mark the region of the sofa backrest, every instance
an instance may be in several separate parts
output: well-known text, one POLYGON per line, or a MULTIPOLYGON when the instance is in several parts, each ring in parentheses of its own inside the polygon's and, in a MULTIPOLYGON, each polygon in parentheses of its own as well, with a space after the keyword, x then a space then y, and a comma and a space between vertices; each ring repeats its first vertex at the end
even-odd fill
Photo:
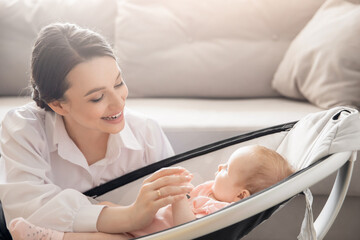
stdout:
POLYGON ((119 0, 118 15, 116 22, 115 45, 120 64, 123 69, 125 80, 133 97, 194 97, 227 98, 268 97, 279 96, 271 87, 271 80, 290 43, 311 18, 324 0, 247 0, 237 1, 203 0, 198 1, 188 0, 136 0, 119 0))
POLYGON ((15 0, 13 1, 0 1, 0 96, 9 96, 26 95, 29 93, 26 89, 28 85, 30 77, 30 62, 32 47, 35 41, 37 34, 41 28, 53 22, 72 22, 84 27, 87 27, 99 32, 112 44, 114 43, 114 25, 115 23, 117 0, 100 0, 84 1, 62 0, 39 0, 35 1, 21 0, 15 0))
POLYGON ((130 90, 130 97, 196 97, 229 98, 268 97, 279 96, 271 87, 271 80, 287 48, 292 40, 311 18, 324 0, 248 0, 236 1, 202 0, 197 1, 185 0, 102 0, 84 1, 62 0, 40 0, 36 1, 16 0, 16 1, 0 1, 0 96, 22 95, 28 93, 26 89, 30 76, 30 62, 31 50, 38 31, 47 24, 58 21, 75 23, 81 26, 90 28, 103 34, 114 47, 127 84, 130 90))

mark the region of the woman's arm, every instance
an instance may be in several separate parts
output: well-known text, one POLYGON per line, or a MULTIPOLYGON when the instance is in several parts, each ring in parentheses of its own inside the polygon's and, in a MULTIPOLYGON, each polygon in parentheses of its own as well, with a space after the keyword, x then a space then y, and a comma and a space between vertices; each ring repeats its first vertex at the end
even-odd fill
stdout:
MULTIPOLYGON (((50 157, 48 139, 45 130, 44 114, 37 113, 29 106, 14 110, 9 112, 3 120, 0 135, 0 146, 1 150, 0 167, 0 181, 1 187, 0 196, 6 216, 7 224, 13 219, 20 216, 25 218, 34 224, 63 231, 75 231, 74 226, 75 225, 83 229, 86 224, 86 231, 96 231, 96 219, 104 206, 93 206, 85 195, 71 188, 67 188, 63 189, 54 182, 53 174, 54 170, 49 161, 50 157)), ((72 176, 70 172, 66 172, 66 174, 72 176)))

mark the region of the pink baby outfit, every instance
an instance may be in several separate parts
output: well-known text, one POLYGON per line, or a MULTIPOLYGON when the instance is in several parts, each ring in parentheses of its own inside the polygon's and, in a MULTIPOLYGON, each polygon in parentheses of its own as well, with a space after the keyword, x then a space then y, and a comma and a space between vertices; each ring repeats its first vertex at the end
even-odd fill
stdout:
MULTIPOLYGON (((227 202, 221 202, 209 197, 212 192, 212 188, 214 181, 208 181, 202 184, 201 184, 196 187, 190 192, 190 196, 189 203, 192 210, 196 217, 199 218, 205 216, 214 212, 231 204, 227 202)), ((129 233, 135 237, 138 237, 163 230, 174 226, 173 221, 171 204, 160 209, 155 216, 152 223, 148 227, 135 231, 129 233)))

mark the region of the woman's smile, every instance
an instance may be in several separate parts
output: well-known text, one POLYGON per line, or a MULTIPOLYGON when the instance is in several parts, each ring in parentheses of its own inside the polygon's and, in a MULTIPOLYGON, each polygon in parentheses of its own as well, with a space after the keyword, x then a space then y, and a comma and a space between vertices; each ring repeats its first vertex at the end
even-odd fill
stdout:
POLYGON ((109 123, 115 124, 120 123, 123 119, 123 111, 122 111, 118 113, 117 114, 105 117, 100 118, 108 122, 109 123))
POLYGON ((122 111, 114 115, 106 117, 102 117, 102 119, 107 120, 114 120, 121 116, 122 112, 122 111))

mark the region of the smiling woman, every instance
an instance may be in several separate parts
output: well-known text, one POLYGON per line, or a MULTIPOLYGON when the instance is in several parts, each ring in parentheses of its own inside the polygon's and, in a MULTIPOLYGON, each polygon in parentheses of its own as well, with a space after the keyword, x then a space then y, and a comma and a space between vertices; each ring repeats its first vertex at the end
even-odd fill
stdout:
MULTIPOLYGON (((109 44, 99 34, 72 24, 55 23, 43 28, 40 32, 33 50, 31 66, 32 70, 31 82, 34 102, 12 110, 5 116, 0 131, 0 146, 2 151, 0 169, 0 175, 5 177, 0 179, 0 197, 8 227, 11 220, 21 217, 36 225, 66 232, 99 232, 89 235, 79 235, 85 239, 118 239, 122 237, 121 233, 138 229, 150 224, 158 209, 179 199, 192 189, 187 183, 192 179, 184 168, 173 168, 163 169, 151 175, 140 188, 138 197, 135 202, 128 206, 121 206, 111 203, 95 203, 81 193, 87 190, 141 167, 168 157, 174 154, 172 148, 158 123, 125 107, 128 90, 122 77, 120 68, 109 44), (113 236, 107 233, 118 233, 113 236)), ((23 235, 17 230, 16 239, 23 235)), ((66 233, 64 239, 70 234, 66 233)))
POLYGON ((75 139, 82 138, 81 134, 85 133, 84 139, 89 139, 90 135, 95 136, 99 133, 107 135, 117 133, 123 129, 125 125, 123 114, 126 99, 128 95, 128 90, 120 75, 120 70, 116 62, 112 57, 97 57, 81 63, 74 67, 67 77, 67 81, 71 87, 66 92, 62 100, 56 100, 49 103, 49 107, 58 114, 63 116, 66 129, 69 135, 75 139))
POLYGON ((43 30, 34 46, 32 61, 32 74, 33 98, 39 106, 48 111, 53 111, 62 116, 67 133, 84 155, 88 163, 92 164, 105 157, 109 135, 117 133, 123 129, 125 124, 122 113, 124 109, 128 91, 120 76, 120 69, 117 63, 116 58, 110 46, 101 35, 86 29, 81 31, 74 25, 67 25, 64 29, 59 23, 47 27, 43 30), (113 116, 121 116, 114 121, 113 116), (53 81, 46 80, 53 79, 53 81))
POLYGON ((110 46, 101 35, 89 30, 80 31, 76 25, 69 24, 65 27, 60 24, 54 24, 44 28, 35 43, 32 55, 31 71, 32 71, 31 83, 33 87, 33 98, 39 107, 51 110, 47 103, 63 98, 65 92, 69 87, 70 83, 64 80, 72 69, 77 65, 95 57, 107 56, 115 60, 117 60, 110 46), (47 81, 50 77, 52 81, 47 81))

